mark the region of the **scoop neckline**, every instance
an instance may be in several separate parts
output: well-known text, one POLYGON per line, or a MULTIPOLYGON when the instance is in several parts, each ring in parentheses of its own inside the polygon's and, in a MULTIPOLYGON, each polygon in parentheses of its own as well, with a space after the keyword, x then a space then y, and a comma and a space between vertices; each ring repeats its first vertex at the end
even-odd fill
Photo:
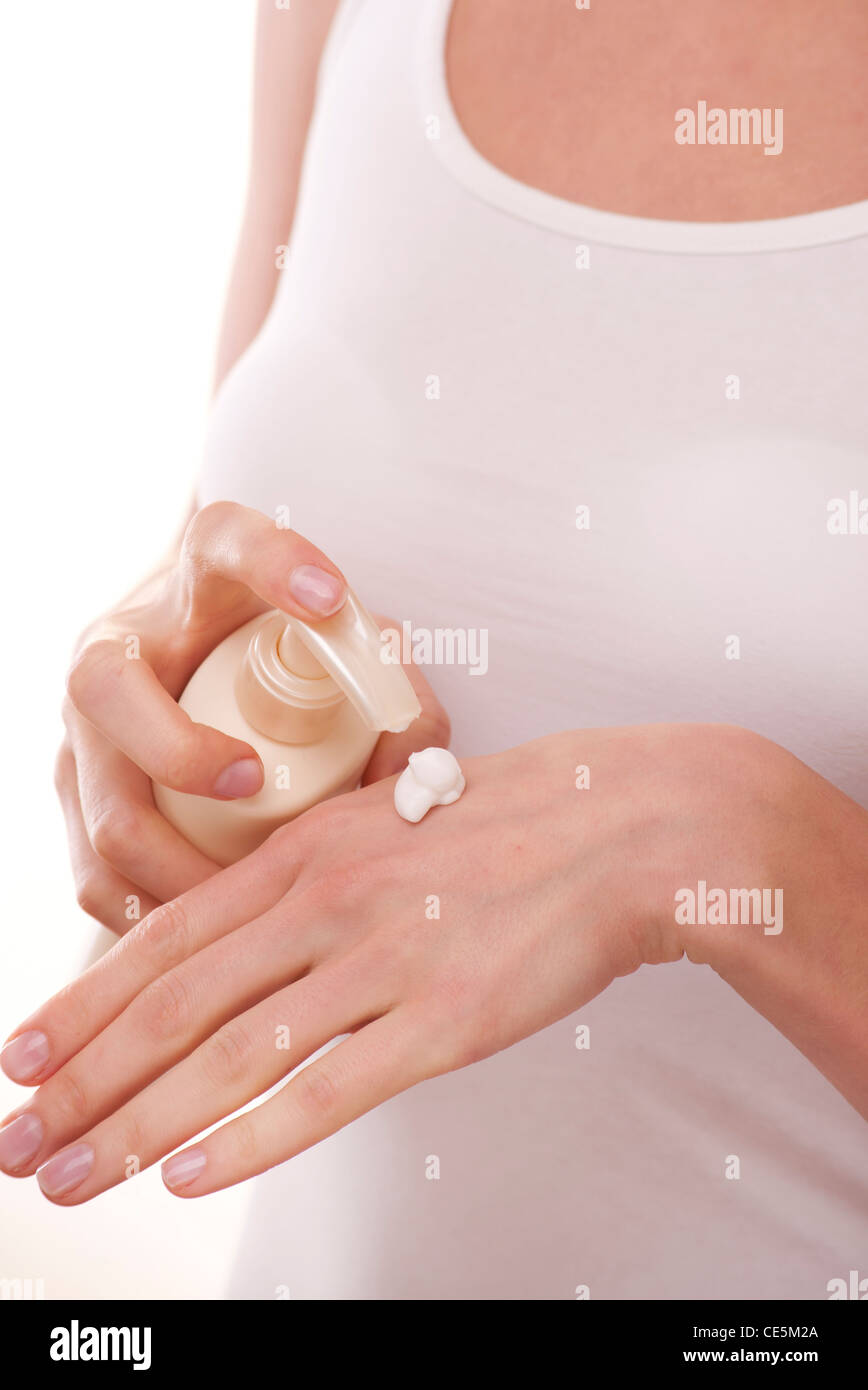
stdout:
POLYGON ((616 247, 654 252, 726 255, 808 249, 868 235, 868 199, 838 207, 772 219, 726 222, 694 222, 649 218, 602 210, 568 200, 517 180, 489 161, 471 142, 457 118, 447 83, 446 40, 454 0, 425 0, 417 61, 424 118, 436 117, 440 124, 435 137, 425 140, 435 155, 457 181, 487 204, 510 215, 567 236, 616 247))

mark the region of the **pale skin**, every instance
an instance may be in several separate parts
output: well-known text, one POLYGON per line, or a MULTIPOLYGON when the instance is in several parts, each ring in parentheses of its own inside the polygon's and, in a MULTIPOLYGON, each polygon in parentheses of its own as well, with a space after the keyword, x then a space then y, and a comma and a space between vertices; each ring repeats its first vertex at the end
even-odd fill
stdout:
MULTIPOLYGON (((252 760, 249 747, 187 723, 174 702, 188 674, 223 635, 268 605, 313 618, 342 599, 342 571, 310 542, 230 503, 200 512, 165 569, 83 635, 71 673, 58 778, 83 905, 119 931, 127 892, 140 892, 147 913, 99 963, 21 1024, 3 1055, 4 1070, 37 1090, 0 1129, 0 1166, 16 1177, 35 1173, 50 1200, 73 1206, 126 1179, 130 1154, 142 1168, 163 1158, 166 1185, 179 1196, 203 1196, 282 1162, 418 1081, 477 1061, 574 1012, 618 976, 683 957, 708 965, 799 1048, 855 1108, 868 1117, 868 979, 864 904, 868 899, 868 813, 774 742, 733 726, 678 725, 570 731, 464 764, 466 796, 414 827, 398 821, 391 803, 394 775, 412 749, 448 740, 448 720, 418 671, 412 673, 426 711, 418 728, 380 741, 362 789, 315 808, 223 873, 177 837, 149 802, 149 778, 210 795, 227 767, 252 760), (782 888, 785 929, 679 925, 673 908, 678 888, 698 882, 782 888), (339 1034, 350 1034, 268 1101, 187 1148, 196 1135, 254 1099, 339 1034), (289 580, 299 567, 329 575, 297 598, 289 580), (117 644, 131 630, 143 635, 141 661, 124 661, 117 644), (575 787, 576 765, 593 767, 593 791, 575 787), (425 914, 432 893, 440 916, 425 914)), ((750 2, 643 5, 631 0, 581 12, 560 0, 456 0, 447 49, 451 96, 467 133, 485 156, 517 178, 572 200, 636 215, 707 221, 787 216, 868 197, 868 130, 855 104, 868 43, 868 21, 859 6, 794 2, 783 25, 774 8, 750 2), (672 112, 697 101, 785 107, 785 152, 771 160, 755 149, 687 150, 672 141, 672 112)), ((288 13, 261 5, 251 184, 219 352, 218 379, 257 333, 274 290, 273 247, 288 240, 318 58, 334 4, 294 5, 288 13)))

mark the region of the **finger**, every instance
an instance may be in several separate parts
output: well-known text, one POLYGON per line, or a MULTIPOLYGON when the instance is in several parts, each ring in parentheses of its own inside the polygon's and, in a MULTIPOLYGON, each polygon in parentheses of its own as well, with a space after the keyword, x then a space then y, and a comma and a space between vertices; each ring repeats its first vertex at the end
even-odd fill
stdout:
POLYGON ((141 885, 156 903, 171 900, 219 871, 219 866, 193 846, 162 817, 154 805, 149 778, 85 719, 73 714, 69 727, 74 751, 81 812, 94 853, 123 876, 141 885))
POLYGON ((378 1018, 305 1067, 273 1097, 217 1129, 197 1145, 172 1156, 162 1166, 163 1182, 176 1195, 193 1198, 215 1192, 257 1175, 315 1145, 349 1123, 431 1074, 421 1063, 423 1044, 409 1008, 398 1008, 378 1018))
MULTIPOLYGON (((348 597, 345 577, 325 555, 298 533, 282 527, 255 510, 223 501, 200 509, 190 522, 183 539, 178 573, 181 588, 170 634, 181 621, 187 640, 187 660, 176 663, 185 680, 191 654, 194 666, 223 637, 260 610, 262 601, 308 621, 337 613, 348 597)), ((78 711, 156 782, 176 790, 228 799, 253 795, 262 785, 263 770, 255 750, 248 744, 188 719, 148 663, 148 639, 139 633, 124 634, 111 622, 101 625, 102 636, 85 643, 66 680, 69 698, 78 711)))
MULTIPOLYGON (((449 716, 418 666, 412 661, 402 661, 402 666, 414 689, 422 709, 421 713, 402 734, 384 733, 379 739, 361 780, 365 786, 400 772, 406 767, 410 754, 432 746, 448 748, 451 732, 449 716)), ((399 625, 390 619, 377 617, 381 630, 388 628, 399 630, 399 625)))
POLYGON ((26 1176, 40 1160, 92 1127, 188 1055, 226 1023, 309 974, 315 961, 315 947, 310 933, 295 929, 283 902, 277 908, 200 951, 152 982, 106 1027, 42 1085, 24 1110, 20 1107, 2 1123, 23 1113, 39 1115, 43 1141, 25 1166, 19 1158, 15 1175, 26 1176))
POLYGON ((134 1158, 136 1172, 279 1082, 292 1067, 340 1033, 370 1017, 370 1008, 363 1010, 353 967, 347 957, 273 996, 262 1005, 233 1019, 169 1072, 165 1073, 126 1105, 51 1158, 37 1171, 41 1189, 53 1200, 73 1206, 122 1181, 134 1158), (288 1029, 290 1047, 278 1046, 288 1029))
POLYGON ((210 619, 215 611, 232 614, 235 604, 241 604, 246 614, 250 591, 271 606, 303 619, 330 617, 342 607, 348 594, 345 576, 331 560, 303 536, 255 510, 229 501, 214 502, 198 511, 189 523, 181 548, 181 569, 187 575, 188 609, 194 623, 198 614, 210 619))
POLYGON ((81 811, 74 758, 68 745, 64 745, 58 758, 55 775, 55 783, 65 820, 70 858, 78 903, 86 913, 117 934, 122 935, 157 906, 159 902, 138 884, 114 869, 97 856, 91 844, 81 811))
POLYGON ((244 923, 262 915, 289 888, 301 863, 278 833, 254 853, 178 898, 160 906, 132 928, 109 952, 41 1007, 11 1033, 0 1055, 0 1065, 10 1080, 29 1085, 41 1084, 118 1015, 143 988, 188 957, 244 923))
POLYGON ((128 654, 131 650, 121 638, 105 637, 86 645, 67 676, 67 692, 74 709, 152 780, 176 790, 223 799, 251 796, 262 787, 263 769, 257 753, 248 743, 232 738, 207 725, 194 723, 166 690, 149 664, 139 656, 128 654))

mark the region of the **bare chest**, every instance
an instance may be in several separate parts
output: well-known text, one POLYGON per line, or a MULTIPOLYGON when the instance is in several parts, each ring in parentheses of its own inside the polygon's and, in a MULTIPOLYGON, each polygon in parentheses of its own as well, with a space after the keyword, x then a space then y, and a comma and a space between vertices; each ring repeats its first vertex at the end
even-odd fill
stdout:
POLYGON ((575 202, 631 215, 697 221, 749 220, 798 214, 868 199, 868 113, 864 99, 868 61, 868 8, 843 0, 793 0, 787 7, 758 5, 755 0, 658 0, 653 6, 636 0, 591 0, 587 11, 568 0, 454 0, 447 42, 447 70, 452 104, 469 139, 490 162, 520 181, 575 202))

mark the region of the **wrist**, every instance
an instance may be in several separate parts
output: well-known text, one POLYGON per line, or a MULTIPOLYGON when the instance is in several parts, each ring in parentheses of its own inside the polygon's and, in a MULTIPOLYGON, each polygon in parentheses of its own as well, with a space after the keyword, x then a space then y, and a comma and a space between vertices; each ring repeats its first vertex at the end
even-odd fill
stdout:
POLYGON ((793 785, 807 769, 780 746, 742 727, 727 725, 675 725, 661 793, 662 823, 659 829, 652 920, 665 960, 686 957, 723 973, 734 960, 741 961, 764 944, 772 943, 783 933, 789 901, 783 880, 791 849, 793 785))
POLYGON ((690 960, 707 964, 810 1059, 861 1113, 868 1113, 868 1017, 864 1006, 868 987, 868 956, 865 949, 868 908, 868 812, 779 746, 745 733, 744 739, 732 738, 734 758, 723 778, 721 806, 714 830, 690 861, 691 873, 678 888, 687 889, 672 906, 678 944, 690 960))

